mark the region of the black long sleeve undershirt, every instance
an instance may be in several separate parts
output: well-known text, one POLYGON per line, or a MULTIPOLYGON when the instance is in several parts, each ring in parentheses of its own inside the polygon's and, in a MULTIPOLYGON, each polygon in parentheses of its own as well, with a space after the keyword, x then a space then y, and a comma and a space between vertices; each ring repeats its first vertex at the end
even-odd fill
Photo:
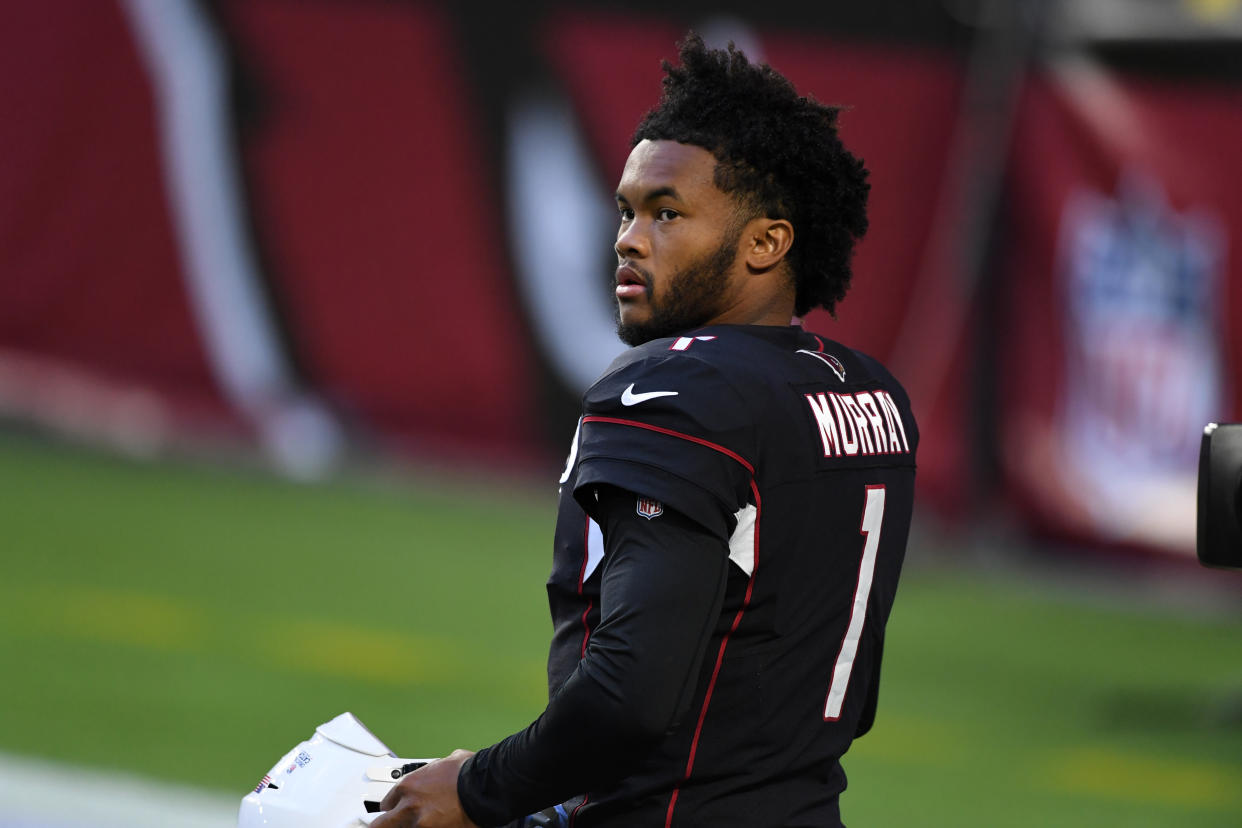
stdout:
POLYGON ((476 754, 461 767, 457 791, 467 815, 481 827, 495 826, 617 781, 687 713, 706 648, 722 607, 728 566, 727 540, 667 507, 661 516, 649 520, 637 514, 635 494, 603 485, 597 489, 598 499, 585 504, 603 531, 606 553, 601 566, 601 622, 591 635, 583 660, 531 726, 476 754))

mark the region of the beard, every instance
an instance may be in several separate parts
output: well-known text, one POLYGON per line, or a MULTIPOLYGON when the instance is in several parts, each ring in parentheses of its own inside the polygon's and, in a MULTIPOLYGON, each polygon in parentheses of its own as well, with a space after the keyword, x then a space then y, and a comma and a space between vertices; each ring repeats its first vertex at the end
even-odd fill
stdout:
POLYGON ((642 271, 646 284, 646 296, 652 312, 645 322, 627 324, 621 321, 619 304, 617 310, 617 334, 621 341, 631 347, 703 326, 720 313, 723 303, 723 291, 728 273, 736 258, 740 227, 729 227, 717 247, 669 276, 669 288, 663 300, 657 305, 653 300, 653 277, 648 271, 642 271))

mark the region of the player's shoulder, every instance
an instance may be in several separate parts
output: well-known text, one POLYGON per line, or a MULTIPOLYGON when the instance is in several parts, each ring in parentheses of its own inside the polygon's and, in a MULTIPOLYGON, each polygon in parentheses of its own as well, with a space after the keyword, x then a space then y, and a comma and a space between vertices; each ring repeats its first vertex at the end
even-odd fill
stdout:
POLYGON ((638 420, 662 427, 702 434, 740 433, 753 425, 757 396, 749 385, 750 364, 757 344, 743 329, 749 326, 710 326, 683 335, 654 340, 622 353, 584 395, 585 415, 638 420))
POLYGON ((817 334, 809 334, 816 347, 798 352, 828 366, 830 377, 825 384, 811 384, 802 389, 812 393, 819 392, 827 397, 835 396, 849 405, 850 398, 861 404, 865 414, 872 401, 879 400, 881 405, 892 406, 903 425, 903 433, 909 434, 912 446, 918 439, 918 430, 912 406, 907 392, 899 381, 879 359, 817 334))
POLYGON ((837 383, 847 389, 878 387, 897 393, 904 397, 905 393, 901 384, 879 359, 821 334, 803 330, 797 352, 799 365, 805 366, 817 363, 826 368, 837 383))
POLYGON ((826 384, 828 390, 851 391, 872 388, 885 389, 904 402, 908 399, 900 383, 878 359, 851 347, 796 326, 719 325, 702 328, 682 335, 654 340, 622 353, 588 391, 584 401, 588 409, 618 405, 627 409, 638 401, 664 399, 664 405, 726 408, 736 412, 745 412, 749 403, 766 399, 769 406, 791 386, 826 384))
POLYGON ((864 352, 812 333, 812 338, 818 343, 822 343, 822 353, 827 354, 830 359, 835 356, 840 363, 838 367, 844 377, 844 382, 864 386, 879 386, 905 396, 904 388, 899 381, 880 360, 864 352))
POLYGON ((615 392, 617 385, 638 379, 680 375, 732 388, 746 395, 753 385, 799 382, 829 369, 843 384, 881 384, 896 388, 901 386, 878 360, 862 352, 797 326, 718 325, 701 328, 683 335, 655 340, 629 350, 620 355, 596 382, 594 389, 615 392))
POLYGON ((755 370, 758 354, 767 344, 759 326, 735 325, 721 325, 701 328, 682 335, 657 339, 632 348, 618 356, 587 393, 589 397, 617 395, 632 382, 670 382, 694 385, 709 393, 731 396, 743 390, 751 374, 761 375, 762 371, 755 370))

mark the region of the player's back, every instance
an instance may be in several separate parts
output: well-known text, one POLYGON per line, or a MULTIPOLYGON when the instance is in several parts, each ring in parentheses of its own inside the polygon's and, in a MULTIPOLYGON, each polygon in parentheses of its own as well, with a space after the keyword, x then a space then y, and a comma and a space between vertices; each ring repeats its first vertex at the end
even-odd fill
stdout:
MULTIPOLYGON (((664 502, 728 538, 730 565, 723 609, 707 651, 689 711, 654 752, 614 789, 592 793, 577 825, 832 826, 840 823, 836 797, 845 785, 838 759, 873 717, 883 635, 901 567, 912 508, 917 429, 903 390, 876 361, 795 327, 717 326, 632 349, 587 393, 576 460, 566 467, 566 489, 601 479, 664 502)), ((549 588, 557 631, 549 668, 554 690, 580 658, 599 604, 589 522, 579 523, 563 493, 556 561, 549 588)))

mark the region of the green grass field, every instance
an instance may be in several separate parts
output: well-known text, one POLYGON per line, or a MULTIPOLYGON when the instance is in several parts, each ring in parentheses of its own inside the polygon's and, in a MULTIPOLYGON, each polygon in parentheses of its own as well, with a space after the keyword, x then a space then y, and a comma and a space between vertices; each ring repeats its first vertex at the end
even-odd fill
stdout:
MULTIPOLYGON (((553 520, 555 481, 523 491, 462 482, 347 480, 307 488, 244 470, 177 464, 141 464, 11 436, 0 438, 0 515, 3 519, 0 593, 0 750, 125 770, 243 795, 282 754, 324 721, 348 709, 403 755, 431 755, 486 744, 526 724, 542 708, 547 622, 543 591, 553 520)), ((1231 613, 1093 596, 1079 584, 916 564, 903 582, 890 626, 878 725, 845 759, 851 783, 842 807, 850 826, 1242 826, 1242 600, 1231 613)))

